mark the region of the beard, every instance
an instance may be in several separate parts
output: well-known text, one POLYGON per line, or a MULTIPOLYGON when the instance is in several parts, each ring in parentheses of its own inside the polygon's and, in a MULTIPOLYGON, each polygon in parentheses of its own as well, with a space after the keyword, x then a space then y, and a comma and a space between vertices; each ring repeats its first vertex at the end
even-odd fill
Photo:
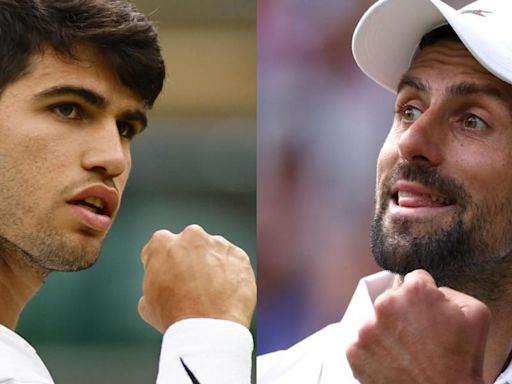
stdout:
MULTIPOLYGON (((36 199, 29 199, 25 196, 39 196, 35 188, 22 192, 20 185, 29 185, 29 181, 18 180, 18 176, 9 174, 7 169, 0 201, 0 258, 5 254, 27 262, 34 267, 48 271, 79 271, 91 267, 97 260, 105 234, 98 234, 84 227, 80 230, 68 230, 63 227, 58 227, 52 224, 58 221, 56 212, 61 208, 66 196, 71 196, 86 185, 99 182, 97 178, 92 177, 78 182, 71 183, 58 194, 53 204, 42 210, 36 199), (12 180, 12 184, 8 183, 12 180)), ((101 180, 110 186, 114 186, 113 182, 108 180, 101 180)))
POLYGON ((24 209, 25 214, 19 214, 4 206, 0 206, 0 217, 7 217, 11 218, 0 225, 0 257, 9 256, 28 263, 34 267, 48 271, 77 271, 89 268, 96 262, 101 248, 103 237, 88 231, 84 229, 78 233, 53 228, 50 223, 54 222, 53 209, 49 209, 45 214, 41 213, 36 214, 36 209, 24 209))
POLYGON ((56 233, 49 231, 30 236, 25 242, 23 238, 16 243, 0 235, 0 255, 4 257, 8 256, 24 262, 34 267, 48 272, 53 271, 59 271, 68 272, 84 270, 92 266, 96 261, 100 251, 100 247, 82 244, 71 244, 56 233), (28 247, 22 248, 19 244, 33 244, 28 252, 28 247))
POLYGON ((375 214, 371 224, 371 247, 374 258, 379 266, 394 273, 404 275, 417 269, 424 269, 432 275, 438 286, 446 286, 473 296, 489 305, 496 302, 506 294, 512 268, 511 236, 512 224, 510 219, 512 208, 510 202, 490 201, 476 205, 463 186, 454 180, 441 176, 436 169, 425 165, 408 165, 400 162, 390 173, 383 182, 376 204, 375 214), (403 217, 386 220, 386 212, 391 198, 391 187, 400 179, 417 182, 435 190, 453 203, 454 211, 452 221, 443 227, 432 222, 429 229, 420 234, 414 230, 418 223, 407 217, 403 217), (496 233, 497 223, 502 216, 506 222, 502 233, 496 233), (471 220, 464 219, 471 213, 471 220))

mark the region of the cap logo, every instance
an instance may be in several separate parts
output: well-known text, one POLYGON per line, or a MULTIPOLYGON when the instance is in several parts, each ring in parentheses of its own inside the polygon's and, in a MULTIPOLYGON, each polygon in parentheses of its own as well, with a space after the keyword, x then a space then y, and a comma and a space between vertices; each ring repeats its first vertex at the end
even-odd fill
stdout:
POLYGON ((486 17, 485 13, 486 14, 490 14, 494 12, 482 10, 466 10, 462 12, 460 13, 463 14, 468 14, 468 13, 477 15, 482 17, 486 17))

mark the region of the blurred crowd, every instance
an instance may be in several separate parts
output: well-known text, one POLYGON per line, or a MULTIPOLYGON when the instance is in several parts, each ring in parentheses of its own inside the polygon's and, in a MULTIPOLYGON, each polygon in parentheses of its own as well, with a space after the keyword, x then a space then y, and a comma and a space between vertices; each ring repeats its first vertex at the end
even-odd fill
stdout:
MULTIPOLYGON (((288 347, 326 325, 340 320, 359 279, 378 270, 369 251, 369 226, 373 208, 375 165, 379 149, 392 123, 394 95, 377 86, 358 70, 351 53, 351 39, 356 23, 373 1, 369 0, 258 0, 257 18, 258 28, 258 245, 258 319, 257 350, 258 354, 288 347)), ((453 6, 464 1, 446 1, 453 6)))

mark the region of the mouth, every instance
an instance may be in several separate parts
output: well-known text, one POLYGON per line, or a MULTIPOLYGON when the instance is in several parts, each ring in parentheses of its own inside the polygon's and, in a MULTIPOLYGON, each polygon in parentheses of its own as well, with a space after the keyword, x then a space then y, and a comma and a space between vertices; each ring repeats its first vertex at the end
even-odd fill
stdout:
POLYGON ((70 201, 69 204, 80 206, 96 214, 101 215, 109 216, 106 211, 104 201, 97 197, 90 197, 83 200, 78 200, 70 201))
POLYGON ((400 190, 394 193, 393 193, 391 197, 394 204, 400 207, 414 208, 427 207, 435 208, 448 206, 453 204, 453 201, 449 198, 443 195, 432 193, 416 193, 408 191, 400 190))
POLYGON ((420 184, 411 182, 399 181, 392 189, 390 195, 391 207, 395 209, 399 209, 417 213, 422 212, 435 212, 440 209, 454 206, 455 202, 454 200, 445 194, 428 188, 420 184))
POLYGON ((71 206, 79 221, 87 227, 96 231, 101 232, 107 231, 112 223, 115 214, 119 205, 119 195, 116 189, 110 188, 103 184, 97 184, 83 190, 66 202, 71 206))

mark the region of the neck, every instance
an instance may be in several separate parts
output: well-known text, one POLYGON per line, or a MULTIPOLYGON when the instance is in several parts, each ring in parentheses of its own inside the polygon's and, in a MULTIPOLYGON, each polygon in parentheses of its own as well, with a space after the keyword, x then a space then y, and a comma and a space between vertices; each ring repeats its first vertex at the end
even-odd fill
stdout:
POLYGON ((0 312, 0 323, 14 331, 20 315, 23 309, 26 304, 43 284, 48 272, 32 264, 26 254, 21 249, 9 249, 13 247, 0 247, 0 308, 3 308, 0 312))

